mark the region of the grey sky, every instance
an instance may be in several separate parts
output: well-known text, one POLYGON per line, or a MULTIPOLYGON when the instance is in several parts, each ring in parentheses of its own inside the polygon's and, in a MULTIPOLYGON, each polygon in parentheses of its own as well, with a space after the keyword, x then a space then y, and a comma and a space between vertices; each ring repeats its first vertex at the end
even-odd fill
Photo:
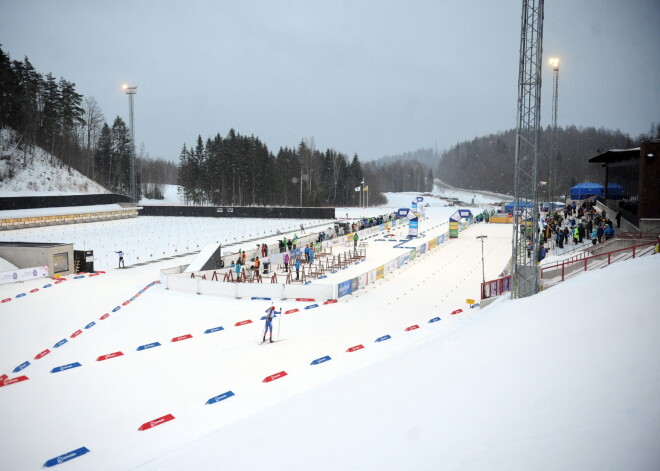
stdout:
MULTIPOLYGON (((135 102, 136 141, 152 155, 177 161, 182 144, 234 129, 243 134, 256 134, 275 152, 281 146, 294 146, 303 138, 313 137, 318 149, 331 147, 350 155, 356 153, 365 160, 436 145, 441 150, 462 140, 515 127, 521 0, 291 1, 188 1, 0 0, 0 45, 15 60, 27 55, 37 70, 75 82, 79 93, 96 98, 109 124, 118 115, 128 121, 128 101, 120 86, 125 81, 139 87, 135 102)), ((634 136, 648 130, 652 121, 660 121, 660 30, 656 27, 660 12, 659 0, 546 0, 544 30, 543 125, 550 122, 552 74, 547 58, 560 56, 559 124, 617 128, 634 136)))

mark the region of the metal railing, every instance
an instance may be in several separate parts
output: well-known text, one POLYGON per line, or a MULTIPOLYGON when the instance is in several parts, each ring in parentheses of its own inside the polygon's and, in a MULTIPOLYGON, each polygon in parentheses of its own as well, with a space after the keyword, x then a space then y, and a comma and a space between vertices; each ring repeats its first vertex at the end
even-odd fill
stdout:
POLYGON ((584 271, 602 268, 616 262, 652 254, 655 246, 655 241, 649 241, 641 244, 596 255, 587 256, 581 259, 564 261, 545 267, 541 268, 541 279, 544 287, 548 287, 565 280, 584 271))

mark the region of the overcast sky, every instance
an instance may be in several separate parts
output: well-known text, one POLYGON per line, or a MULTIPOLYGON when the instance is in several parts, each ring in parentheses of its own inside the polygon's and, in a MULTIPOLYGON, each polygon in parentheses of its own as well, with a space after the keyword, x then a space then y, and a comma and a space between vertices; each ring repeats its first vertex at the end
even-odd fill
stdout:
MULTIPOLYGON (((135 102, 136 146, 144 145, 151 156, 177 160, 183 143, 192 144, 199 133, 204 138, 220 133, 223 137, 231 127, 243 134, 256 134, 275 153, 280 146, 294 146, 303 138, 313 138, 318 149, 331 148, 367 160, 436 145, 440 151, 462 140, 515 127, 522 0, 403 1, 373 0, 184 1, 0 0, 0 44, 13 60, 27 56, 40 74, 50 73, 76 83, 78 92, 96 98, 109 125, 118 114, 128 123, 128 101, 120 86, 125 82, 138 86, 135 102)), ((635 135, 649 130, 652 121, 660 122, 660 0, 551 0, 545 2, 542 124, 548 125, 551 117, 552 71, 546 60, 552 56, 561 57, 558 124, 614 128, 635 135)))

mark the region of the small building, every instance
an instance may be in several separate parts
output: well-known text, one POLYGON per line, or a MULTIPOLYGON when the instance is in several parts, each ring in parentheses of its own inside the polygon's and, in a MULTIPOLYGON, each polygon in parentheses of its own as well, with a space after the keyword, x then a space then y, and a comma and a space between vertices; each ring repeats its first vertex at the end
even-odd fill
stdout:
POLYGON ((611 149, 588 160, 592 163, 600 163, 604 170, 603 181, 605 206, 614 213, 620 211, 623 218, 641 232, 660 232, 660 140, 656 139, 643 142, 640 147, 629 149, 611 149))
POLYGON ((62 275, 70 274, 74 272, 74 255, 73 244, 59 243, 8 242, 0 242, 0 257, 11 263, 20 269, 44 266, 48 266, 49 270, 49 276, 62 275))

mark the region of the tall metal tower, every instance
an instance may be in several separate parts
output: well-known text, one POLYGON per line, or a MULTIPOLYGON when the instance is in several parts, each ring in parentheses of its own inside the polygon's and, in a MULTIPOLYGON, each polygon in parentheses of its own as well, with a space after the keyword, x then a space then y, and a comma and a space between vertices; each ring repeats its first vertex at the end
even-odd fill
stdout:
POLYGON ((557 195, 557 146, 556 141, 557 135, 557 121, 558 99, 559 67, 559 58, 549 58, 549 62, 553 69, 553 96, 552 119, 552 128, 550 152, 550 174, 548 186, 549 187, 550 201, 555 202, 557 195))
POLYGON ((538 198, 538 166, 540 123, 542 50, 544 0, 523 0, 518 90, 517 129, 515 154, 514 211, 512 254, 512 296, 517 299, 535 294, 539 291, 539 268, 536 262, 538 250, 538 230, 537 226, 539 217, 538 198))
POLYGON ((135 161, 136 157, 135 153, 134 112, 134 95, 136 94, 137 86, 129 86, 125 83, 122 88, 123 88, 129 99, 129 125, 131 137, 131 148, 130 171, 130 195, 133 202, 137 203, 137 192, 135 166, 135 161))

